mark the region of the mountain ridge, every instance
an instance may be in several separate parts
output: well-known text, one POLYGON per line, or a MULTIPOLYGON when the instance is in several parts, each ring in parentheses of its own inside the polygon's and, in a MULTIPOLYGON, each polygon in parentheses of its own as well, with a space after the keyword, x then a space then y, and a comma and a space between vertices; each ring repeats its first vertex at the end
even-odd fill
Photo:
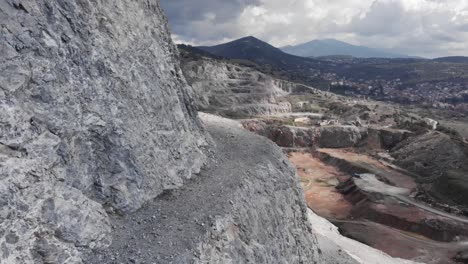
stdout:
POLYGON ((295 45, 290 45, 279 48, 283 51, 293 55, 307 57, 317 57, 338 55, 351 56, 359 58, 407 58, 412 56, 400 54, 382 49, 372 48, 364 46, 356 45, 334 39, 327 38, 329 39, 318 39, 295 45))
POLYGON ((244 59, 263 64, 271 64, 277 66, 287 66, 293 64, 302 63, 310 59, 299 56, 288 54, 264 41, 252 36, 248 36, 233 41, 213 46, 199 46, 195 48, 208 52, 214 55, 232 59, 244 59))
POLYGON ((458 63, 468 63, 468 57, 466 56, 447 56, 445 57, 441 57, 433 59, 433 61, 441 62, 458 63))

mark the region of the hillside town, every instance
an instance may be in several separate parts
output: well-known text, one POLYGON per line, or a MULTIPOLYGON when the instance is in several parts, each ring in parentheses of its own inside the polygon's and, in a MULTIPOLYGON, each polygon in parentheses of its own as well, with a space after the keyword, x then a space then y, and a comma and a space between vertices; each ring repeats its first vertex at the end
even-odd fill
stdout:
POLYGON ((414 83, 415 84, 404 83, 400 78, 389 80, 381 79, 369 80, 359 79, 357 80, 339 76, 335 73, 324 73, 319 76, 330 82, 329 91, 349 96, 356 96, 362 98, 370 98, 385 101, 391 101, 406 104, 415 104, 443 109, 447 109, 468 112, 468 83, 456 80, 446 80, 438 82, 431 81, 414 83))

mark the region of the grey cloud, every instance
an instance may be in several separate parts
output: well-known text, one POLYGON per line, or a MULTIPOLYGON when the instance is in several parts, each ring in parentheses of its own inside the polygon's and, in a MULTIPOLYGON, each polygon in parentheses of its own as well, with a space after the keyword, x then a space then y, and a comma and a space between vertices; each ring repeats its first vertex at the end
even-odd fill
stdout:
POLYGON ((405 12, 403 7, 400 2, 390 2, 374 1, 367 13, 362 17, 355 17, 350 24, 346 26, 346 30, 348 31, 367 36, 378 35, 391 35, 398 34, 404 27, 407 31, 411 23, 412 25, 412 18, 405 18, 405 12))
POLYGON ((249 35, 254 35, 276 46, 295 44, 322 38, 334 38, 355 44, 379 48, 392 49, 401 53, 422 56, 468 55, 468 47, 460 49, 461 43, 468 41, 468 1, 462 0, 303 0, 161 0, 162 5, 168 15, 171 27, 175 37, 180 41, 198 44, 209 45, 249 35))
POLYGON ((464 24, 457 26, 457 29, 460 31, 464 32, 468 32, 468 23, 464 24))
POLYGON ((169 19, 171 28, 174 33, 186 39, 195 39, 202 41, 213 40, 231 36, 233 32, 237 31, 236 25, 232 25, 232 21, 237 18, 246 6, 259 4, 259 0, 160 0, 161 4, 169 19))
POLYGON ((430 35, 436 40, 442 41, 445 42, 462 42, 464 41, 457 38, 454 36, 444 33, 436 33, 438 34, 434 34, 430 35))

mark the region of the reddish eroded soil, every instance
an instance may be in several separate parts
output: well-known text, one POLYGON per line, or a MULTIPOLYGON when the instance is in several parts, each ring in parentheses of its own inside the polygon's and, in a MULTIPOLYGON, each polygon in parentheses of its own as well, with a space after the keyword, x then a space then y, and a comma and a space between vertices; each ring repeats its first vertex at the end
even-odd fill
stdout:
MULTIPOLYGON (((324 148, 312 150, 311 147, 321 145, 316 143, 316 134, 309 128, 283 126, 282 129, 271 130, 267 123, 243 123, 247 129, 271 139, 289 153, 289 158, 296 167, 302 182, 308 206, 318 214, 337 224, 343 234, 383 251, 392 256, 429 264, 457 263, 454 258, 464 259, 460 263, 468 259, 468 219, 438 209, 414 199, 423 187, 415 182, 421 176, 394 165, 395 159, 386 151, 406 137, 405 131, 384 129, 370 129, 363 141, 349 148, 324 148)), ((341 140, 333 135, 328 138, 327 144, 332 145, 333 140, 341 140)), ((349 139, 347 134, 342 140, 349 139)))
POLYGON ((325 164, 318 159, 313 157, 310 153, 291 152, 288 157, 296 167, 302 184, 303 186, 308 206, 321 216, 331 219, 345 219, 349 216, 352 205, 345 199, 343 195, 336 190, 340 178, 349 177, 339 171, 334 167, 325 164))
POLYGON ((417 188, 414 180, 400 171, 388 166, 369 156, 353 152, 352 149, 318 149, 314 154, 301 152, 289 152, 289 158, 296 167, 304 188, 306 199, 310 208, 320 215, 334 222, 338 225, 343 234, 383 251, 392 256, 418 261, 424 263, 437 264, 454 263, 453 258, 460 252, 468 249, 464 242, 453 242, 459 240, 464 241, 468 236, 468 224, 433 213, 408 202, 411 198, 407 197, 401 198, 380 193, 369 193, 361 190, 353 183, 354 179, 351 175, 355 173, 371 173, 379 176, 378 178, 390 185, 411 190, 417 188))

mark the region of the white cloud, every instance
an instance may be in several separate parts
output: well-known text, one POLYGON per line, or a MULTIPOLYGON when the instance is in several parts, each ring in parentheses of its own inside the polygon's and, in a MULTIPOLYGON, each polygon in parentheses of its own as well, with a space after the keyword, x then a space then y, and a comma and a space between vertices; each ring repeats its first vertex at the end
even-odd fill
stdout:
POLYGON ((468 55, 468 46, 464 45, 468 40, 468 0, 462 0, 204 0, 200 1, 186 0, 161 0, 163 6, 169 9, 169 18, 176 37, 181 41, 207 45, 215 44, 249 35, 253 35, 277 46, 296 44, 319 38, 334 38, 356 44, 380 48, 387 48, 408 54, 430 57, 452 55, 468 55), (199 11, 192 11, 189 16, 182 6, 186 8, 195 8, 199 11))

